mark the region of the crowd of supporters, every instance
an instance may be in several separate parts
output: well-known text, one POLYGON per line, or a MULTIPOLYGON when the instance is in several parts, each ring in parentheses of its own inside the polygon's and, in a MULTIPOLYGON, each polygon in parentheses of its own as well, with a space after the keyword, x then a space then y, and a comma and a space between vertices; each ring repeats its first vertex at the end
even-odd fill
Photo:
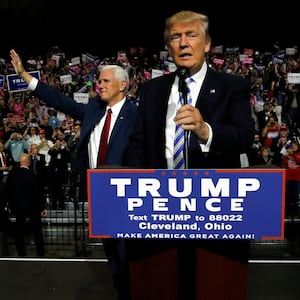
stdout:
MULTIPOLYGON (((207 57, 210 67, 222 72, 239 75, 248 79, 251 85, 252 94, 250 100, 253 118, 256 128, 256 132, 253 138, 253 145, 243 161, 243 166, 273 165, 287 169, 287 180, 297 183, 292 189, 294 206, 299 199, 300 167, 299 141, 300 133, 300 71, 300 57, 296 48, 280 49, 279 45, 274 45, 273 51, 263 52, 252 49, 214 47, 207 57)), ((18 164, 19 155, 23 152, 28 152, 31 144, 37 144, 40 152, 46 156, 46 165, 51 166, 53 149, 60 149, 66 162, 65 166, 75 159, 74 144, 80 133, 80 120, 75 120, 68 116, 45 105, 42 99, 37 98, 27 90, 17 91, 11 91, 8 82, 8 76, 14 73, 9 61, 0 60, 0 75, 4 75, 3 85, 0 89, 0 142, 11 152, 13 159, 13 167, 18 164)), ((138 106, 139 96, 139 89, 142 83, 155 76, 162 76, 166 73, 174 71, 174 67, 165 50, 152 55, 140 47, 131 47, 126 51, 121 51, 114 57, 100 59, 88 54, 82 54, 78 57, 67 57, 67 53, 62 53, 58 47, 53 47, 43 56, 27 58, 25 67, 30 71, 38 71, 41 80, 54 87, 78 101, 90 101, 98 92, 97 80, 99 69, 104 64, 118 64, 127 69, 130 77, 130 89, 128 95, 138 106)), ((55 177, 63 180, 65 176, 55 177)), ((64 166, 61 172, 67 172, 64 166)))

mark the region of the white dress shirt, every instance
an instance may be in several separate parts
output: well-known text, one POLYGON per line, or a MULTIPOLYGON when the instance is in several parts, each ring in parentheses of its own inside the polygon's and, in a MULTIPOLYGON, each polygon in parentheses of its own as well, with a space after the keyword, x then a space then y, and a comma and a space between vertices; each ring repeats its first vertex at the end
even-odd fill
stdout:
MULTIPOLYGON (((174 149, 175 129, 175 125, 174 118, 178 109, 181 105, 178 100, 179 98, 178 84, 179 80, 178 76, 176 76, 172 87, 171 92, 168 103, 168 107, 166 119, 166 144, 165 151, 167 162, 168 169, 173 169, 173 155, 174 149)), ((195 106, 201 87, 207 71, 207 63, 205 62, 199 72, 190 77, 194 80, 188 83, 188 87, 189 87, 192 99, 192 105, 195 106)), ((210 133, 209 134, 209 138, 206 144, 199 143, 200 146, 203 152, 208 152, 211 143, 212 137, 212 130, 209 124, 205 123, 208 125, 210 133)))
POLYGON ((111 121, 109 134, 108 141, 109 143, 110 136, 115 123, 122 107, 125 102, 126 98, 125 98, 113 106, 111 107, 107 106, 105 115, 101 118, 100 122, 95 126, 91 133, 89 142, 88 146, 89 160, 89 165, 91 169, 96 168, 97 166, 97 162, 98 150, 102 131, 106 117, 108 109, 111 108, 112 111, 111 116, 111 121))
MULTIPOLYGON (((104 124, 109 106, 107 106, 105 115, 101 118, 100 122, 95 126, 91 133, 90 138, 88 145, 89 164, 89 168, 93 169, 97 167, 97 161, 98 151, 100 140, 101 134, 104 124)), ((113 106, 111 108, 112 112, 111 117, 111 121, 110 128, 109 137, 110 139, 111 132, 117 119, 117 118, 122 107, 125 102, 126 98, 125 98, 113 106)), ((28 86, 29 90, 35 90, 36 87, 39 81, 35 78, 33 78, 28 86)))

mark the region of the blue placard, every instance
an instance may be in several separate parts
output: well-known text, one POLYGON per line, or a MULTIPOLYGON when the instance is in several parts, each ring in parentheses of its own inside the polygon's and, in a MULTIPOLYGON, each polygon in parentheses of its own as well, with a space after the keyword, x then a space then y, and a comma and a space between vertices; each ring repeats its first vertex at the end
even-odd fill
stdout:
POLYGON ((118 238, 183 239, 235 239, 268 240, 273 239, 282 240, 284 236, 284 219, 285 169, 265 169, 213 170, 154 170, 98 169, 96 170, 88 170, 89 234, 91 238, 118 238))
POLYGON ((4 77, 5 79, 4 75, 0 75, 0 89, 3 89, 4 87, 4 77))
MULTIPOLYGON (((14 92, 27 91, 28 89, 28 84, 21 78, 16 74, 11 74, 6 76, 7 83, 8 89, 10 92, 14 92)), ((38 79, 40 79, 40 72, 38 71, 31 71, 27 73, 31 74, 34 77, 38 79)))

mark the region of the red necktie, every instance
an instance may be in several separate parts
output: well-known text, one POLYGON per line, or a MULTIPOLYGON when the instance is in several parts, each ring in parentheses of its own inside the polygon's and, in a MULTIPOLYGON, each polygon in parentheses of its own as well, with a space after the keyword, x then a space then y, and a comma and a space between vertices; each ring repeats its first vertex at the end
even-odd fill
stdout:
POLYGON ((6 166, 6 160, 5 153, 3 152, 1 152, 2 158, 3 166, 6 166))
POLYGON ((110 127, 111 117, 111 109, 108 109, 105 122, 103 127, 101 135, 97 162, 98 160, 97 166, 103 165, 105 163, 105 159, 108 145, 108 139, 110 127))

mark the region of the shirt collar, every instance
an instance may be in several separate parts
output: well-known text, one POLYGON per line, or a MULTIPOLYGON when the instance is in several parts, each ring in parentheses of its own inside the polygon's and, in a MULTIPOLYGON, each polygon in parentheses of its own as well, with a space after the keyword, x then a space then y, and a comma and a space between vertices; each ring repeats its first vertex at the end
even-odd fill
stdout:
POLYGON ((191 77, 195 83, 198 83, 203 82, 205 76, 207 72, 208 67, 207 66, 207 62, 205 61, 202 66, 200 70, 192 76, 191 77))
POLYGON ((123 99, 111 107, 109 106, 107 106, 106 111, 110 108, 111 108, 112 112, 113 117, 114 116, 117 116, 119 113, 123 105, 126 100, 126 97, 123 98, 123 99))

